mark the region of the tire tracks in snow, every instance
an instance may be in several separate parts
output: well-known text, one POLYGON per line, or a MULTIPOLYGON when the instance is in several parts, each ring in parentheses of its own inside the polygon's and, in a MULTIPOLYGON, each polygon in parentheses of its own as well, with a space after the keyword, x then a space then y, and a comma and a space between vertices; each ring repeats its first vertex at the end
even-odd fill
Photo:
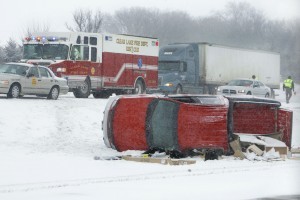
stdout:
POLYGON ((215 175, 229 173, 237 173, 247 171, 259 171, 268 170, 273 167, 279 167, 277 168, 288 167, 292 167, 299 168, 300 163, 279 163, 276 160, 276 164, 272 162, 270 163, 264 163, 257 166, 252 165, 242 166, 213 167, 204 169, 192 169, 194 170, 187 169, 183 169, 175 171, 169 172, 153 172, 142 174, 122 176, 109 177, 93 178, 80 179, 68 180, 62 180, 43 182, 26 183, 18 184, 0 185, 0 194, 7 193, 24 192, 28 192, 42 190, 48 190, 64 188, 69 187, 75 187, 93 184, 111 183, 118 182, 141 181, 154 180, 175 178, 197 176, 215 175))

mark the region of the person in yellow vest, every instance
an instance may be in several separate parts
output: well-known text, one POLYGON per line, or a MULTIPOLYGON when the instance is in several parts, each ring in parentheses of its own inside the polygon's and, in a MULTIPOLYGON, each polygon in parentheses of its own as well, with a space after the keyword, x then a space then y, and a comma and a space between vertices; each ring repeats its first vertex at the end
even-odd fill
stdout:
POLYGON ((286 97, 286 103, 289 103, 289 101, 292 96, 292 90, 294 93, 294 82, 291 77, 292 76, 288 76, 288 77, 285 81, 284 79, 283 86, 283 91, 285 91, 286 97))

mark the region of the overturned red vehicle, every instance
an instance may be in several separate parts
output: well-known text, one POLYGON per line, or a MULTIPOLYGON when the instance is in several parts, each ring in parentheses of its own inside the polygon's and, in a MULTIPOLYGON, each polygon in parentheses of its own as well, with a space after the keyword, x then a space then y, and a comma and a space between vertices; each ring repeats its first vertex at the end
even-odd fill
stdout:
POLYGON ((293 112, 280 108, 281 104, 277 100, 251 97, 225 97, 217 95, 175 95, 171 96, 149 95, 140 95, 134 96, 130 96, 118 96, 110 97, 105 109, 103 122, 103 133, 104 141, 106 146, 120 151, 133 150, 147 150, 156 148, 168 151, 176 150, 174 151, 185 152, 195 149, 215 149, 222 150, 223 153, 229 153, 230 149, 229 142, 233 140, 235 134, 243 134, 271 135, 280 133, 287 146, 291 147, 292 127, 292 118, 293 112))

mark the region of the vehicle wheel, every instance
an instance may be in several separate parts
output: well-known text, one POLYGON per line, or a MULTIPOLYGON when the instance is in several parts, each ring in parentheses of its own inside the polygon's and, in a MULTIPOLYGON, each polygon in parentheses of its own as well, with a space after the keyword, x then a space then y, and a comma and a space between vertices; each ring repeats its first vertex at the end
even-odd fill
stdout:
POLYGON ((133 91, 133 94, 143 94, 145 92, 143 84, 140 80, 137 80, 136 85, 135 83, 135 87, 133 91))
POLYGON ((248 91, 246 95, 251 95, 253 94, 249 91, 249 93, 248 91))
POLYGON ((269 98, 270 97, 269 93, 266 93, 265 98, 269 98))
POLYGON ((271 98, 274 99, 275 99, 275 93, 274 89, 271 89, 271 98))
POLYGON ((51 89, 49 94, 47 98, 50 99, 57 100, 59 95, 59 88, 57 86, 53 86, 55 87, 51 87, 53 88, 51 89))
POLYGON ((182 88, 179 84, 176 88, 175 93, 177 94, 181 94, 182 92, 182 88))
POLYGON ((83 84, 79 89, 75 89, 74 92, 73 91, 75 97, 78 98, 88 98, 90 94, 90 89, 91 87, 88 80, 85 80, 83 84))
POLYGON ((93 95, 94 98, 108 98, 110 96, 110 92, 104 91, 100 92, 94 92, 93 95))
POLYGON ((206 84, 203 88, 203 94, 209 94, 209 89, 207 85, 206 84))
POLYGON ((10 89, 7 95, 8 98, 18 98, 20 95, 20 86, 17 84, 13 84, 10 89))

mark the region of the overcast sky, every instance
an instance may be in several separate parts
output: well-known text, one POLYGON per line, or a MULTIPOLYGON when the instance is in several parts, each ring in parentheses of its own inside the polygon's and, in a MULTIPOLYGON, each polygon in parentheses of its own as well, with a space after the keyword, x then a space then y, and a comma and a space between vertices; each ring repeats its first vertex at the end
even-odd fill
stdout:
POLYGON ((158 8, 162 11, 185 11, 194 17, 203 16, 208 16, 213 12, 223 10, 226 4, 233 1, 237 2, 244 1, 248 2, 256 8, 263 11, 266 16, 272 19, 287 19, 287 20, 296 18, 300 19, 300 0, 0 0, 1 5, 0 18, 1 21, 0 42, 1 47, 6 44, 10 37, 18 40, 24 37, 26 28, 44 24, 48 26, 51 31, 67 31, 64 23, 72 21, 72 14, 77 8, 99 9, 104 12, 113 14, 117 9, 128 8, 137 6, 151 8, 158 8))

